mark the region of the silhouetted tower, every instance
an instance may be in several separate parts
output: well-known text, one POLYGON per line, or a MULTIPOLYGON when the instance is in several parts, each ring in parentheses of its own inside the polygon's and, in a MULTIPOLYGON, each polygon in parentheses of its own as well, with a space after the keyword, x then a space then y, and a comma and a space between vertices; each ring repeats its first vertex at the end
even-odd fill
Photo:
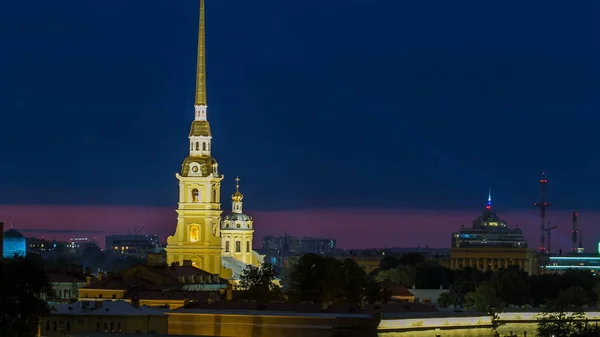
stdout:
POLYGON ((540 180, 541 201, 533 205, 540 208, 541 220, 540 235, 541 233, 540 240, 540 245, 539 249, 540 253, 546 253, 545 238, 546 231, 545 226, 546 208, 552 205, 546 201, 546 188, 547 180, 544 172, 543 171, 540 180))
POLYGON ((574 211, 572 217, 572 244, 571 251, 573 252, 577 252, 577 248, 578 230, 578 212, 574 211))

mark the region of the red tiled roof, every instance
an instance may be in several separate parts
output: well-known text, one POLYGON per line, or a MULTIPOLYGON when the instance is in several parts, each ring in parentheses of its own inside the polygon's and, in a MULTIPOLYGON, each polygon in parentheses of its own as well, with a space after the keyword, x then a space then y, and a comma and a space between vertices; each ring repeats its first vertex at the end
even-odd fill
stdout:
POLYGON ((380 283, 381 287, 391 294, 392 297, 414 297, 414 295, 405 287, 399 284, 394 283, 390 281, 385 281, 380 283))
MULTIPOLYGON (((128 290, 133 288, 160 289, 179 289, 184 285, 179 280, 180 277, 186 277, 200 275, 204 277, 210 276, 211 274, 203 270, 190 266, 166 266, 162 267, 142 265, 137 265, 124 270, 117 274, 108 276, 104 279, 93 283, 85 287, 89 289, 113 289, 128 290)), ((227 280, 219 278, 220 284, 228 284, 227 280)))

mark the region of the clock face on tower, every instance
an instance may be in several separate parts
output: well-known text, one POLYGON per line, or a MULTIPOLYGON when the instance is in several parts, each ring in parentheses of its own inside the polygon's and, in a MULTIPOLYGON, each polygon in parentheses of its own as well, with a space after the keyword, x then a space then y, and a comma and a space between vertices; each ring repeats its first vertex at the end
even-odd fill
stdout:
POLYGON ((193 172, 198 172, 198 167, 197 166, 193 166, 192 169, 193 172))

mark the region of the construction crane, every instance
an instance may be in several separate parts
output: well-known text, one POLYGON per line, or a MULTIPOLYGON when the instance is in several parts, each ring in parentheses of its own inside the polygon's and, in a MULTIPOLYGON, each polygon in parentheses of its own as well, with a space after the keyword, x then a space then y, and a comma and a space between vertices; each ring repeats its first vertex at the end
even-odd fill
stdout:
POLYGON ((551 226, 550 222, 548 222, 548 224, 545 230, 547 234, 548 240, 547 245, 548 243, 548 247, 547 252, 549 255, 551 252, 551 234, 552 230, 556 229, 559 226, 551 226))

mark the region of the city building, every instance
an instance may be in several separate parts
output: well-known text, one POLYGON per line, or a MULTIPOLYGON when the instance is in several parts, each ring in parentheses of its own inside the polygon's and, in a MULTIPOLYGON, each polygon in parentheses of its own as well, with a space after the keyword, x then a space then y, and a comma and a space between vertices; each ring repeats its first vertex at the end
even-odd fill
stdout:
POLYGON ((129 234, 127 235, 109 235, 105 237, 105 251, 113 254, 117 254, 126 257, 133 257, 141 259, 147 259, 148 254, 159 253, 162 249, 157 235, 145 235, 129 234))
POLYGON ((40 253, 40 254, 48 252, 67 252, 66 248, 70 247, 70 242, 52 240, 48 240, 41 238, 30 237, 26 239, 27 247, 28 252, 40 253))
POLYGON ((13 229, 10 229, 2 233, 4 234, 2 239, 3 243, 3 250, 2 254, 4 258, 11 258, 17 256, 25 257, 27 249, 26 246, 26 240, 24 236, 19 232, 13 229))
POLYGON ((292 255, 299 254, 305 254, 310 253, 326 255, 331 255, 336 253, 336 240, 333 238, 305 237, 291 237, 286 235, 277 237, 273 236, 265 236, 262 241, 263 251, 268 252, 285 252, 292 255))
POLYGON ((137 304, 155 307, 160 306, 170 308, 177 308, 198 301, 205 302, 211 300, 218 300, 225 292, 229 284, 228 280, 220 278, 218 274, 212 274, 192 266, 191 261, 184 261, 184 265, 180 265, 175 262, 170 266, 162 265, 138 265, 131 267, 116 274, 110 274, 98 273, 98 280, 80 288, 78 296, 80 301, 122 300, 137 304))
POLYGON ((251 217, 243 213, 243 195, 239 190, 239 183, 240 179, 236 177, 236 191, 232 196, 232 213, 225 216, 221 226, 221 234, 223 249, 222 256, 223 267, 232 271, 232 279, 239 279, 243 271, 247 265, 259 265, 265 258, 252 249, 253 233, 254 233, 253 222, 251 217))
POLYGON ((125 333, 146 334, 167 334, 168 324, 168 316, 162 311, 141 306, 135 306, 130 303, 122 301, 100 301, 94 302, 83 301, 74 303, 54 305, 51 309, 51 315, 43 318, 39 331, 41 337, 70 336, 85 336, 96 333, 116 333, 120 335, 125 333))
POLYGON ((73 255, 82 255, 88 247, 97 247, 97 242, 96 244, 95 238, 91 239, 86 237, 70 237, 67 247, 69 253, 73 255))
POLYGON ((451 239, 450 268, 454 270, 466 267, 473 267, 482 271, 495 270, 513 265, 517 265, 530 274, 539 274, 539 268, 538 255, 532 250, 527 248, 527 242, 519 228, 512 229, 507 226, 506 222, 500 219, 492 209, 491 194, 483 211, 482 215, 474 220, 471 228, 461 228, 459 232, 452 233, 451 239))
POLYGON ((587 270, 595 274, 597 274, 600 270, 600 256, 596 255, 578 255, 574 254, 567 256, 549 256, 545 257, 545 263, 543 263, 541 267, 543 272, 548 273, 562 273, 568 270, 587 270))
POLYGON ((221 183, 224 178, 219 169, 218 162, 211 156, 212 136, 207 116, 207 100, 206 81, 204 1, 200 0, 200 9, 195 101, 195 116, 189 132, 189 156, 184 160, 180 171, 176 176, 179 182, 179 196, 177 224, 175 233, 167 238, 166 254, 168 264, 191 261, 192 265, 209 273, 219 275, 227 279, 234 279, 234 269, 242 264, 260 265, 263 257, 252 251, 253 229, 251 219, 241 212, 241 194, 238 190, 232 197, 234 212, 221 223, 221 183), (224 227, 225 233, 221 234, 224 227))
POLYGON ((83 273, 82 268, 80 268, 73 270, 50 271, 46 273, 50 282, 52 288, 54 292, 54 297, 45 299, 51 304, 70 303, 77 300, 79 289, 85 287, 88 283, 88 277, 92 276, 83 273))

